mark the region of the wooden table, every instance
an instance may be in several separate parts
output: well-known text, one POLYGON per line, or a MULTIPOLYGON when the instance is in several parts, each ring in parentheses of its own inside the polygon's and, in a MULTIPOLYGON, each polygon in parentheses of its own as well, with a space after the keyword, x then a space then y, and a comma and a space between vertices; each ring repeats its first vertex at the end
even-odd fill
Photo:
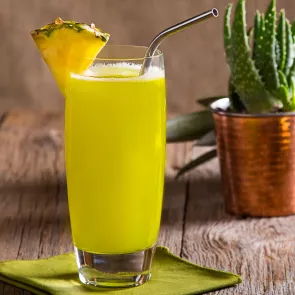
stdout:
MULTIPOLYGON (((243 283, 236 287, 211 293, 221 295, 237 294, 250 295, 268 294, 281 295, 295 294, 295 216, 283 218, 247 219, 238 219, 224 213, 218 164, 216 159, 195 170, 187 177, 177 182, 173 180, 177 167, 205 150, 202 148, 194 149, 185 144, 168 145, 166 185, 162 224, 159 243, 167 246, 176 254, 201 265, 231 271, 242 275, 243 283)), ((63 118, 62 114, 27 111, 13 111, 1 115, 0 140, 0 260, 21 259, 35 259, 72 251, 66 192, 63 146, 63 118)), ((4 284, 0 284, 0 294, 31 294, 4 284)))

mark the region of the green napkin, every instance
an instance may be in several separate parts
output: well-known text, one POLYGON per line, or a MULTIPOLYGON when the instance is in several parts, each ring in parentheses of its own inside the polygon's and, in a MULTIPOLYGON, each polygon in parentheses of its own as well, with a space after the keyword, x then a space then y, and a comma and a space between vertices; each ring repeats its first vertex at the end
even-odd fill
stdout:
POLYGON ((97 294, 126 295, 171 295, 198 294, 226 287, 232 286, 241 282, 241 278, 237 275, 225 272, 202 267, 186 261, 170 253, 168 249, 163 247, 158 247, 155 254, 152 267, 152 277, 150 281, 143 285, 138 287, 118 290, 111 289, 105 289, 94 291, 90 290, 79 283, 75 258, 73 254, 65 254, 45 259, 28 261, 22 260, 4 262, 0 263, 0 280, 10 284, 37 294, 68 295, 72 294, 81 295, 97 294))

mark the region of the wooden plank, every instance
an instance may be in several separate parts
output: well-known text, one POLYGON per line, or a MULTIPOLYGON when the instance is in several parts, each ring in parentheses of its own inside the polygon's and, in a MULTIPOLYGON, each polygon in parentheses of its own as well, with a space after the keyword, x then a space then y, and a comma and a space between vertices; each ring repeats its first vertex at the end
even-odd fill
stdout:
MULTIPOLYGON (((63 118, 62 114, 44 113, 39 113, 15 111, 10 113, 3 123, 0 132, 1 172, 0 181, 1 185, 0 192, 0 245, 1 251, 0 260, 19 259, 31 259, 51 256, 72 251, 72 246, 64 177, 64 165, 62 124, 63 118)), ((3 294, 30 295, 31 293, 0 282, 0 290, 3 289, 3 294)))
POLYGON ((177 182, 167 179, 165 187, 164 201, 162 215, 161 227, 158 244, 168 247, 175 255, 180 255, 181 251, 183 234, 184 212, 186 197, 186 182, 177 182))
POLYGON ((22 289, 18 288, 8 284, 0 282, 0 295, 34 295, 34 294, 28 291, 26 291, 22 289))
POLYGON ((11 113, 7 117, 0 131, 0 167, 1 173, 0 180, 1 186, 0 190, 1 208, 0 236, 1 260, 14 259, 18 258, 23 259, 43 257, 72 250, 70 235, 64 180, 63 137, 60 131, 51 127, 58 124, 59 116, 48 115, 44 116, 39 114, 35 116, 30 113, 25 113, 22 121, 20 113, 11 113), (63 238, 63 246, 56 242, 55 234, 63 238), (51 239, 55 241, 51 244, 51 239))
POLYGON ((46 132, 47 132, 53 129, 62 133, 64 128, 63 129, 64 121, 64 115, 62 111, 57 112, 49 111, 39 111, 37 112, 33 110, 27 109, 14 109, 13 111, 9 111, 9 115, 6 116, 5 121, 2 125, 1 130, 6 129, 13 128, 11 129, 25 128, 29 129, 29 132, 35 131, 35 129, 39 129, 44 128, 46 132))
MULTIPOLYGON (((221 189, 221 183, 217 158, 200 167, 193 172, 191 176, 187 209, 186 213, 183 246, 183 257, 201 265, 234 272, 242 275, 244 282, 235 288, 227 289, 210 294, 226 295, 233 294, 261 295, 265 294, 272 295, 295 294, 295 285, 293 271, 295 267, 295 233, 293 227, 295 216, 279 218, 256 218, 238 219, 225 213, 221 189)), ((196 148, 195 156, 207 149, 196 148)))
POLYGON ((3 284, 3 288, 1 292, 1 284, 0 287, 0 295, 24 295, 23 290, 22 290, 18 288, 16 288, 7 284, 3 284))
MULTIPOLYGON (((178 170, 190 156, 190 144, 177 143, 179 144, 167 144, 166 161, 166 175, 164 199, 161 226, 158 243, 167 247, 176 255, 180 255, 182 246, 184 219, 184 212, 187 196, 187 182, 185 178, 180 181, 175 181, 175 177, 178 170)), ((177 115, 169 112, 168 117, 169 119, 177 115)))

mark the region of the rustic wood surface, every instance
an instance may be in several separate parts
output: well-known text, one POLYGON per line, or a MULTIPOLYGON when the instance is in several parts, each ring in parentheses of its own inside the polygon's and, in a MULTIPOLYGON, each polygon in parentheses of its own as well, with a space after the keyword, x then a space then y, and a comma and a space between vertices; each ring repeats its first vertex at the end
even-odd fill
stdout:
MULTIPOLYGON (((295 217, 253 219, 255 218, 238 219, 224 213, 219 171, 217 159, 213 160, 199 168, 185 178, 177 182, 173 180, 177 168, 190 159, 205 151, 205 148, 192 150, 190 146, 182 144, 168 145, 166 176, 165 198, 160 239, 160 244, 168 246, 174 253, 201 265, 231 271, 242 275, 243 283, 236 287, 210 293, 216 295, 246 294, 251 295, 267 294, 272 295, 282 295, 295 294, 294 270, 295 266, 295 217)), ((72 251, 66 192, 63 147, 63 115, 55 113, 25 111, 13 111, 0 115, 0 260, 21 259, 35 259, 72 251)), ((0 282, 0 294, 29 295, 29 293, 0 282)))

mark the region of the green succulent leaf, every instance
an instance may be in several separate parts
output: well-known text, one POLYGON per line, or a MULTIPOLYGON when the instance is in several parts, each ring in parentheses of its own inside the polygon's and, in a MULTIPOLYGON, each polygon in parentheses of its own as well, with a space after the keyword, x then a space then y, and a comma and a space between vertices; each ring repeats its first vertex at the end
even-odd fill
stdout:
POLYGON ((295 44, 295 20, 292 25, 291 32, 292 30, 293 41, 295 44))
POLYGON ((251 49, 251 45, 253 38, 254 30, 255 29, 251 27, 251 29, 250 27, 247 33, 248 38, 249 46, 251 49))
POLYGON ((262 75, 264 65, 263 60, 263 54, 264 56, 263 48, 265 27, 265 19, 264 14, 260 14, 260 19, 259 24, 257 23, 255 46, 255 48, 253 48, 253 56, 255 65, 260 75, 262 75))
POLYGON ((217 155, 217 150, 215 149, 208 152, 207 152, 196 159, 190 162, 181 168, 178 172, 176 176, 176 180, 177 179, 184 174, 194 168, 216 157, 217 155))
POLYGON ((233 84, 232 79, 231 77, 229 80, 229 90, 230 106, 233 111, 238 112, 244 112, 246 111, 245 107, 240 98, 233 84))
POLYGON ((289 87, 287 79, 283 72, 280 70, 279 69, 279 74, 280 86, 278 90, 276 90, 276 96, 280 98, 283 105, 284 112, 285 111, 290 111, 291 107, 291 102, 289 98, 289 87))
POLYGON ((279 52, 277 53, 278 61, 278 68, 281 70, 283 70, 285 66, 286 58, 286 23, 285 10, 282 9, 280 15, 277 31, 277 46, 278 44, 279 52))
POLYGON ((294 57, 293 46, 293 39, 290 22, 286 19, 286 60, 284 70, 284 74, 287 76, 289 76, 290 70, 292 66, 294 57))
POLYGON ((256 60, 258 59, 258 48, 260 36, 260 31, 261 19, 261 15, 259 11, 256 11, 254 23, 254 33, 253 50, 253 59, 256 60))
POLYGON ((279 73, 280 86, 281 85, 282 85, 288 88, 288 82, 286 77, 282 71, 277 72, 279 73))
POLYGON ((263 43, 262 50, 260 58, 262 59, 263 66, 260 73, 263 76, 266 87, 269 91, 274 91, 279 88, 279 79, 277 70, 276 57, 276 15, 275 0, 271 0, 271 2, 268 8, 267 12, 265 16, 265 30, 263 36, 263 43))
POLYGON ((291 108, 289 97, 289 95, 288 88, 286 86, 282 85, 281 85, 279 89, 277 90, 277 94, 280 98, 282 102, 284 111, 289 111, 291 108))
POLYGON ((166 128, 167 129, 166 134, 166 139, 167 143, 195 140, 199 138, 208 132, 214 129, 214 122, 212 112, 208 110, 204 110, 206 111, 195 112, 176 117, 172 119, 167 121, 166 128))
POLYGON ((288 82, 290 85, 292 78, 295 78, 295 58, 293 62, 293 63, 290 69, 288 77, 288 82))
POLYGON ((293 77, 290 82, 291 94, 291 111, 294 111, 295 109, 295 77, 293 77))
POLYGON ((219 99, 227 97, 229 95, 224 95, 222 96, 217 96, 205 98, 195 100, 197 101, 195 102, 203 106, 208 107, 214 102, 219 99))
POLYGON ((233 84, 243 103, 250 113, 265 113, 280 105, 280 102, 267 91, 256 69, 253 61, 250 55, 250 50, 246 30, 246 19, 245 0, 239 0, 236 9, 235 17, 232 30, 232 56, 231 67, 233 84))
POLYGON ((276 41, 276 49, 275 47, 276 55, 276 62, 278 66, 280 63, 280 58, 281 52, 280 54, 280 49, 278 41, 276 41))
POLYGON ((211 146, 216 145, 216 139, 215 130, 213 130, 207 133, 198 140, 197 141, 195 145, 196 146, 211 146))
POLYGON ((264 13, 261 14, 260 29, 260 35, 263 36, 265 28, 265 18, 264 13))
POLYGON ((231 26, 230 21, 231 13, 233 5, 231 2, 227 7, 225 12, 224 23, 224 45, 227 61, 230 66, 231 64, 232 53, 231 44, 231 26))

